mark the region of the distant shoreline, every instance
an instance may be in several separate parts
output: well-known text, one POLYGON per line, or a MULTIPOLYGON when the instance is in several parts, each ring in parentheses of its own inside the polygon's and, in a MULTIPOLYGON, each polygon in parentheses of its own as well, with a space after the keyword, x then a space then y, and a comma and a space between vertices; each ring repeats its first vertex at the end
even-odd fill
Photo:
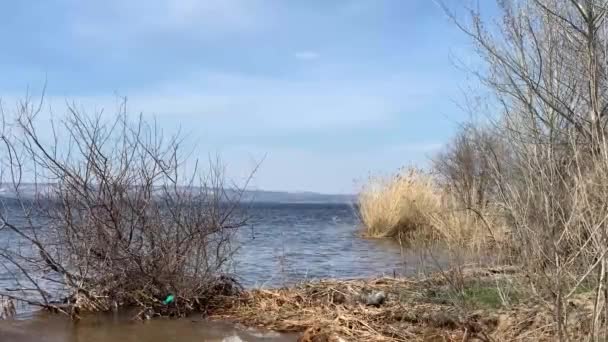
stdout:
MULTIPOLYGON (((284 204, 326 204, 330 203, 337 204, 353 204, 356 200, 356 195, 352 194, 328 194, 312 192, 298 192, 255 190, 245 190, 242 195, 241 203, 266 203, 273 204, 277 203, 284 204)), ((42 193, 54 185, 49 183, 40 184, 36 185, 32 183, 24 183, 20 185, 20 192, 23 199, 33 198, 36 193, 42 193)), ((7 199, 16 198, 16 192, 12 189, 8 187, 0 187, 0 198, 5 198, 7 199)), ((239 192, 233 189, 227 189, 226 192, 230 195, 235 195, 239 192)))

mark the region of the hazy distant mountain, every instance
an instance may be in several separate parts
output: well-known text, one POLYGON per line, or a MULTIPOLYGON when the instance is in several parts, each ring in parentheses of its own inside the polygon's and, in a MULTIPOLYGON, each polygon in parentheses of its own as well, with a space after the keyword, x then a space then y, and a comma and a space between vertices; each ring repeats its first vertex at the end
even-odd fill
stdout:
MULTIPOLYGON (((353 203, 355 199, 354 195, 336 194, 323 194, 311 192, 286 192, 274 191, 252 190, 248 190, 243 193, 242 202, 249 202, 282 203, 353 203)), ((53 184, 44 184, 35 186, 34 184, 22 184, 18 190, 23 198, 33 197, 36 192, 43 192, 49 189, 53 184)), ((9 198, 13 198, 17 195, 11 186, 0 186, 0 197, 9 198)), ((233 190, 228 190, 229 196, 235 193, 233 190)))
POLYGON ((244 195, 244 200, 247 201, 261 202, 278 203, 352 203, 355 199, 353 195, 333 194, 324 194, 309 192, 286 192, 268 191, 256 190, 254 191, 246 191, 244 195))

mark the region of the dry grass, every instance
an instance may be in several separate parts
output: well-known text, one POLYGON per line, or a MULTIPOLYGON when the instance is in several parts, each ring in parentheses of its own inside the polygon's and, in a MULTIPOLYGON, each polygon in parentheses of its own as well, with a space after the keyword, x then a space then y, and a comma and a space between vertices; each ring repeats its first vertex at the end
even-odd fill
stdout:
POLYGON ((429 220, 428 213, 438 211, 440 207, 440 196, 433 181, 432 177, 416 169, 409 169, 393 177, 372 177, 359 194, 359 214, 365 228, 364 235, 371 237, 393 237, 406 236, 415 232, 419 232, 429 228, 429 220))
POLYGON ((484 209, 466 208, 452 190, 438 186, 432 176, 415 169, 409 169, 393 177, 372 177, 359 194, 359 215, 364 226, 364 235, 370 237, 392 237, 413 245, 427 245, 431 243, 442 243, 451 247, 478 250, 485 249, 504 243, 509 235, 498 209, 488 204, 484 209))
POLYGON ((403 279, 380 278, 368 281, 327 281, 303 284, 291 288, 272 290, 255 290, 248 293, 230 308, 216 314, 215 318, 230 318, 246 325, 269 328, 281 332, 300 332, 307 331, 306 335, 323 336, 328 340, 345 339, 351 341, 410 341, 432 336, 450 336, 459 331, 456 314, 445 318, 445 323, 439 330, 430 325, 433 317, 446 312, 444 306, 430 303, 417 303, 413 300, 421 290, 418 283, 403 279), (365 289, 388 292, 389 301, 381 307, 371 307, 357 302, 355 298, 365 289))
POLYGON ((496 206, 488 205, 484 208, 469 208, 463 207, 460 201, 450 191, 444 191, 442 202, 442 210, 428 214, 431 227, 436 240, 443 242, 449 247, 455 249, 466 249, 470 252, 477 253, 481 251, 503 246, 509 243, 509 230, 504 219, 504 215, 496 206))
MULTIPOLYGON (((240 298, 231 298, 214 312, 211 318, 232 320, 248 326, 262 327, 282 332, 304 332, 299 341, 507 341, 520 340, 551 341, 555 339, 556 330, 551 310, 529 297, 512 307, 463 306, 439 293, 449 293, 449 285, 444 275, 435 275, 424 279, 382 278, 367 280, 329 280, 312 283, 306 283, 290 288, 267 290, 260 289, 246 292, 240 298), (387 302, 377 307, 364 305, 358 299, 362 293, 381 291, 387 293, 387 302)), ((587 309, 578 310, 578 315, 570 320, 569 329, 571 337, 576 340, 585 336, 587 323, 591 314, 592 298, 583 294, 570 303, 587 309)), ((478 284, 481 279, 491 285, 496 279, 517 278, 511 269, 467 270, 466 277, 478 284)))

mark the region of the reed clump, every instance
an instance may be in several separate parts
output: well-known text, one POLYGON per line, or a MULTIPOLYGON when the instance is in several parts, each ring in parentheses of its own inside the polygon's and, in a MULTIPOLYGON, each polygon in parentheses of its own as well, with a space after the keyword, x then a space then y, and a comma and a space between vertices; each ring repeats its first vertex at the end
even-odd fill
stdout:
POLYGON ((376 238, 384 237, 401 238, 431 228, 428 213, 439 211, 441 204, 441 197, 431 176, 418 169, 411 168, 400 171, 397 175, 389 177, 378 176, 370 178, 367 184, 363 186, 358 198, 358 212, 364 227, 364 235, 376 238))
POLYGON ((428 213, 429 220, 432 231, 434 242, 444 243, 448 248, 461 250, 466 249, 470 252, 477 253, 486 250, 495 250, 507 248, 510 243, 510 230, 506 222, 504 213, 498 205, 493 204, 480 208, 469 207, 463 206, 459 199, 450 191, 444 191, 441 204, 441 210, 434 212, 428 213))
POLYGON ((479 250, 498 246, 507 243, 508 230, 498 206, 488 204, 482 207, 465 206, 455 190, 443 184, 430 174, 421 170, 409 168, 392 177, 372 177, 359 194, 358 201, 358 213, 363 225, 363 234, 368 237, 379 238, 393 238, 409 245, 426 245, 440 243, 452 247, 464 247, 479 250))

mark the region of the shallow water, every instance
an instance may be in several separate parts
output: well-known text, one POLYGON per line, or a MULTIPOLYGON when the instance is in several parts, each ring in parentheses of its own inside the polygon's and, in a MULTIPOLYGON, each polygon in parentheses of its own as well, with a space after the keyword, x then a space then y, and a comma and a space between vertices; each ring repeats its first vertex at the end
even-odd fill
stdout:
POLYGON ((187 319, 174 320, 168 319, 159 319, 143 322, 131 320, 128 316, 100 315, 86 317, 76 324, 72 322, 66 317, 39 313, 27 320, 12 320, 0 322, 0 341, 5 342, 99 342, 137 342, 141 341, 150 342, 169 342, 218 341, 231 342, 248 341, 253 342, 264 341, 285 342, 297 340, 297 334, 282 334, 266 331, 248 329, 227 323, 187 319))
MULTIPOLYGON (((359 223, 352 206, 336 204, 254 204, 249 211, 252 225, 243 229, 238 234, 238 249, 231 269, 246 287, 274 287, 305 280, 312 280, 320 278, 354 278, 384 275, 410 275, 419 271, 421 262, 420 253, 411 251, 403 253, 397 244, 391 241, 363 239, 358 234, 359 223)), ((187 320, 155 320, 144 323, 136 323, 122 317, 106 316, 90 317, 75 325, 63 317, 51 317, 39 313, 28 312, 19 320, 0 322, 0 342, 7 341, 26 342, 35 341, 64 342, 172 341, 296 341, 295 335, 270 336, 240 329, 230 324, 187 320)), ((0 288, 10 287, 9 280, 4 280, 0 271, 0 288)), ((432 261, 427 258, 426 263, 443 262, 441 258, 432 261)))
POLYGON ((418 251, 402 250, 396 242, 382 239, 365 239, 360 236, 360 223, 352 206, 344 204, 257 204, 251 210, 252 226, 242 230, 239 239, 242 248, 237 252, 234 270, 247 287, 271 286, 279 286, 299 281, 323 278, 356 278, 385 275, 412 275, 421 270, 421 264, 431 265, 437 262, 444 263, 445 259, 441 252, 434 253, 435 260, 418 251))

